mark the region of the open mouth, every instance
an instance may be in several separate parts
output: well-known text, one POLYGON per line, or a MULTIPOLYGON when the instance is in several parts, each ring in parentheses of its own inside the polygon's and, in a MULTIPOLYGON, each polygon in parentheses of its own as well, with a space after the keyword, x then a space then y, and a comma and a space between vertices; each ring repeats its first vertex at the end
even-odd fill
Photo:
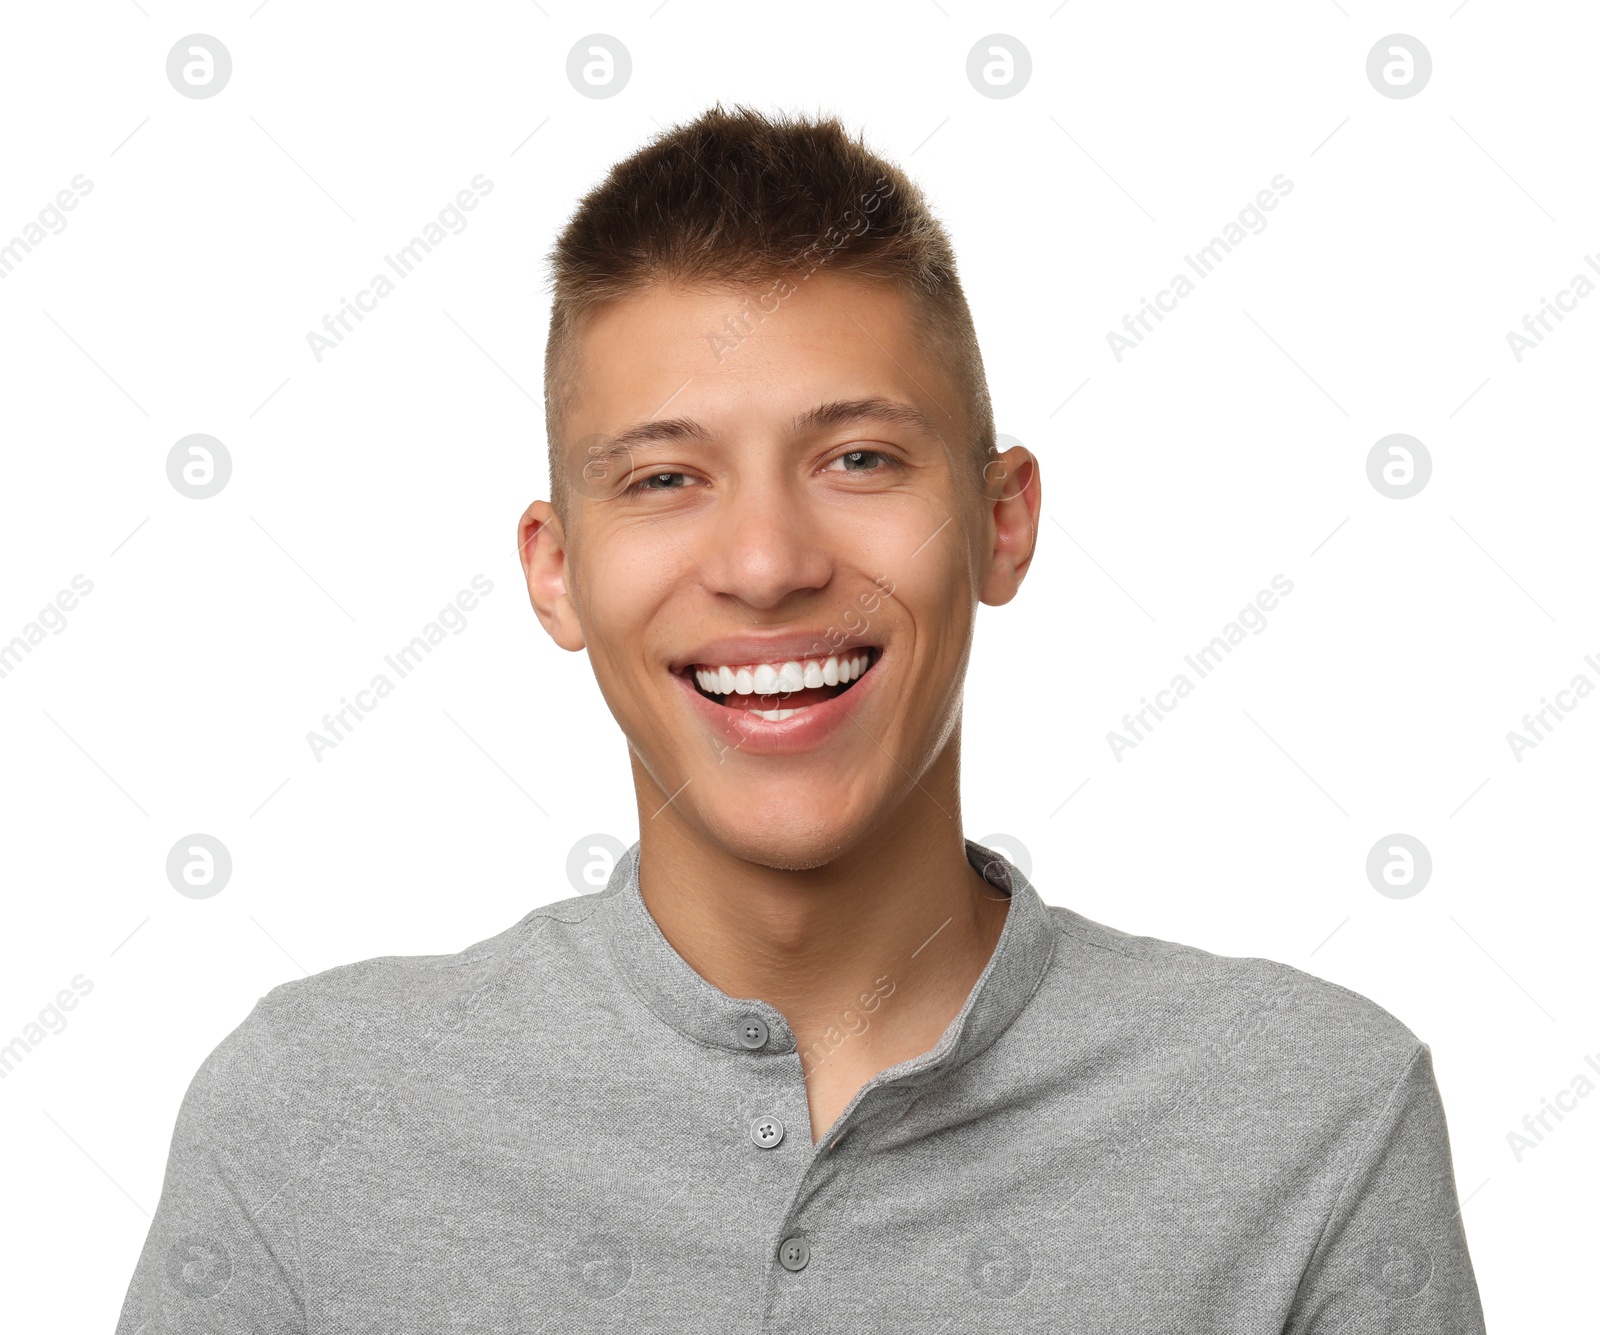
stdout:
POLYGON ((860 646, 835 655, 797 659, 778 663, 734 665, 690 665, 681 672, 702 696, 725 708, 750 711, 771 722, 786 719, 807 708, 846 693, 878 662, 882 651, 878 646, 860 646))

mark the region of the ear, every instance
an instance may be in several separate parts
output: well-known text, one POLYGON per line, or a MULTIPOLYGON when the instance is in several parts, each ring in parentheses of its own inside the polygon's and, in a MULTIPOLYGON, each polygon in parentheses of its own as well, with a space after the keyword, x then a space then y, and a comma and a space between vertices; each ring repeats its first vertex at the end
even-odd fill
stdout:
POLYGON ((980 591, 981 602, 995 606, 1003 605, 1015 597, 1035 552, 1042 492, 1038 462, 1027 448, 1017 445, 988 461, 983 471, 983 503, 991 512, 994 537, 980 591))
POLYGON ((532 606, 542 626, 561 648, 574 652, 585 648, 585 639, 567 588, 566 541, 561 521, 548 501, 541 500, 531 503, 520 518, 518 528, 518 548, 532 606))

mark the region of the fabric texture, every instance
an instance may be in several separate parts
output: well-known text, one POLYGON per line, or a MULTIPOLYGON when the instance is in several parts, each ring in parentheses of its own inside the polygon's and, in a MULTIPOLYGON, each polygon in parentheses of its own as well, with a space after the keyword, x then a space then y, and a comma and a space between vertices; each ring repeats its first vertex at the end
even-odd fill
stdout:
MULTIPOLYGON (((1290 967, 1123 933, 1046 901, 1004 855, 967 840, 967 858, 1010 902, 998 945, 960 1012, 931 1050, 878 1074, 813 1145, 801 1055, 783 1015, 762 1001, 730 997, 699 976, 664 938, 640 895, 637 842, 618 862, 604 890, 538 908, 506 931, 455 955, 375 958, 274 987, 203 1062, 181 1102, 159 1204, 124 1302, 117 1335, 420 1335, 558 1332, 788 1332, 798 1335, 1016 1331, 1195 1335, 1472 1335, 1485 1329, 1459 1211, 1445 1120, 1426 1044, 1369 999, 1290 967)), ((846 1045, 890 1010, 915 961, 887 959, 825 1041, 846 1045)))

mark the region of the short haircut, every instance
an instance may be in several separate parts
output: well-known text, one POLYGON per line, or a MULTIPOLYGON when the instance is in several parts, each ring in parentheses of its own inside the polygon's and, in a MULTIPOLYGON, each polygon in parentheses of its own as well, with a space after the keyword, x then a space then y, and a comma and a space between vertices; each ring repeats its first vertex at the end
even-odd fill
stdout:
POLYGON ((938 405, 951 415, 951 467, 965 467, 975 485, 995 447, 993 413, 977 337, 947 234, 918 188, 900 169, 850 137, 835 117, 768 116, 740 105, 727 112, 719 103, 690 122, 670 128, 616 166, 581 202, 549 254, 552 307, 545 361, 545 406, 553 503, 565 515, 568 484, 563 424, 577 384, 576 341, 586 316, 598 306, 662 282, 685 286, 739 286, 767 283, 775 302, 817 270, 886 283, 910 299, 919 338, 951 375, 959 400, 938 405))

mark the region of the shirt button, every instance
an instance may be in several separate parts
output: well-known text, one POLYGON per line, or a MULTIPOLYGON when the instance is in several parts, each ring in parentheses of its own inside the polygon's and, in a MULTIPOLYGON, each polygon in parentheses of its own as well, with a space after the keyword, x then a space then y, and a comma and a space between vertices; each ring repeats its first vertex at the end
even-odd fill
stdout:
POLYGON ((777 1117, 769 1115, 758 1118, 752 1123, 750 1129, 750 1137, 757 1146, 766 1149, 775 1148, 782 1140, 785 1133, 784 1125, 777 1117))
POLYGON ((803 1238, 793 1237, 782 1242, 779 1252, 780 1263, 789 1271, 798 1271, 803 1269, 809 1261, 809 1246, 803 1238))
POLYGON ((745 1016, 739 1023, 737 1034, 738 1040, 743 1047, 752 1050, 762 1048, 768 1042, 769 1030, 767 1025, 759 1016, 745 1016))

